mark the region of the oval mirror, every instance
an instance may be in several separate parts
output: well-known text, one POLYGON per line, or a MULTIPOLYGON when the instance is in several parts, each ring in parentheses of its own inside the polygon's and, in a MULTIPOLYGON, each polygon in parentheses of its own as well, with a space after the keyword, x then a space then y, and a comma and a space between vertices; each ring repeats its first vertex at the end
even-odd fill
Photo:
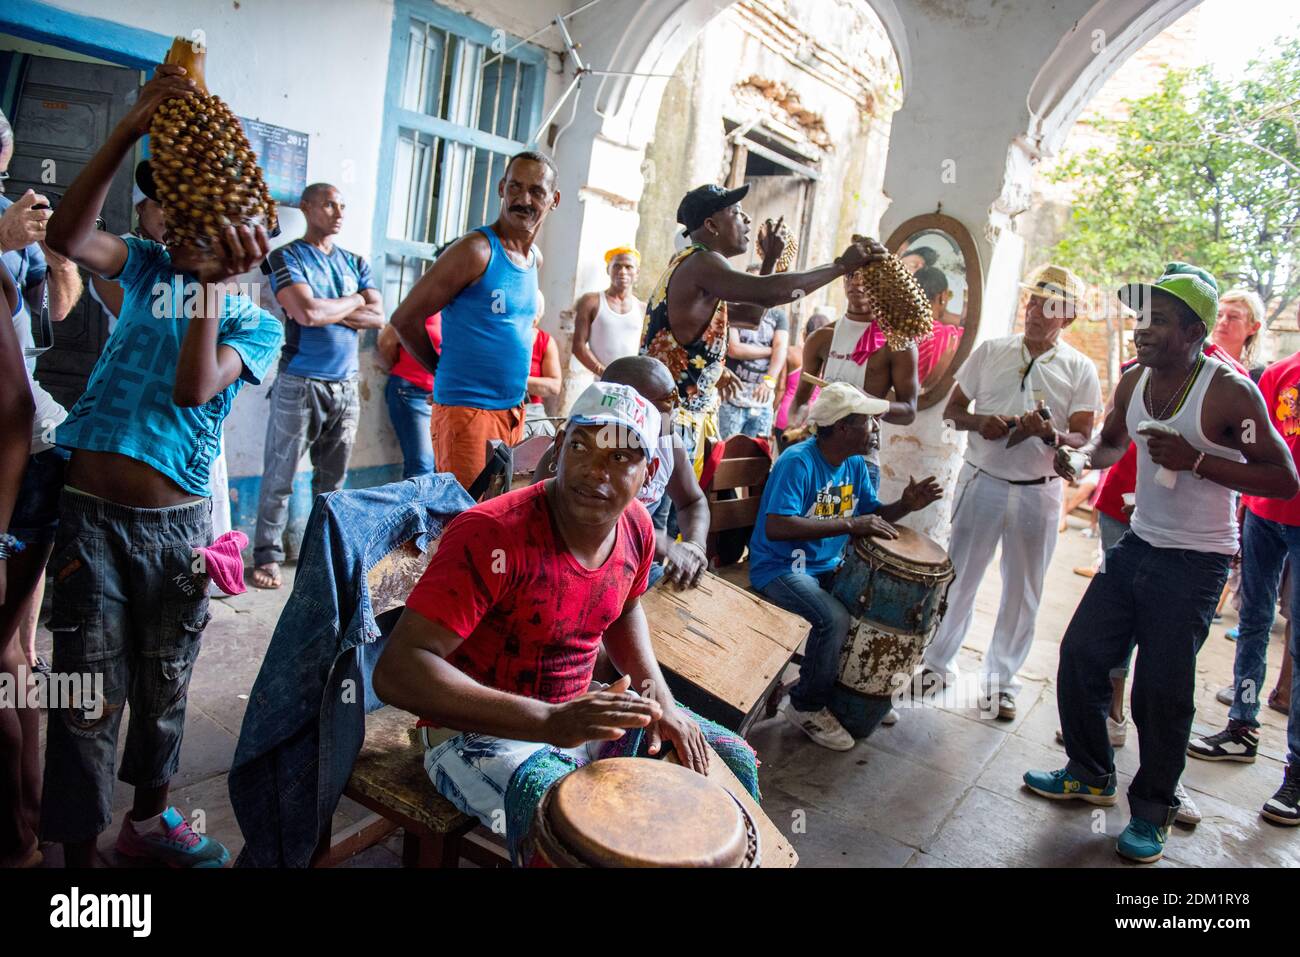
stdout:
POLYGON ((898 226, 885 243, 886 247, 901 258, 921 286, 931 304, 934 317, 934 329, 930 336, 918 343, 919 410, 928 408, 943 400, 951 389, 955 374, 972 350, 977 336, 982 298, 982 271, 977 247, 968 230, 955 218, 939 213, 915 216, 898 226))

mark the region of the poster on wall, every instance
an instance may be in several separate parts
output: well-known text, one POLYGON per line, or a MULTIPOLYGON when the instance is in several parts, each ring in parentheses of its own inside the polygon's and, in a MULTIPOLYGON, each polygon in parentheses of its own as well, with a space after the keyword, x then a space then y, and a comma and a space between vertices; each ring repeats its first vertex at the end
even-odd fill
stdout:
POLYGON ((271 196, 278 204, 296 207, 306 183, 309 134, 256 120, 239 117, 242 126, 263 170, 271 196))

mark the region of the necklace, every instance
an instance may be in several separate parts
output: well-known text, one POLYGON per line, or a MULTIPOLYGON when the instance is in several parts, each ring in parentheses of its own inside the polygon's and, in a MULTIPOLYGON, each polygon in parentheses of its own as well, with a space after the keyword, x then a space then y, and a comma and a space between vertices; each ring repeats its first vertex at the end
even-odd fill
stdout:
MULTIPOLYGON (((1180 410, 1190 391, 1190 387, 1197 376, 1204 363, 1205 355, 1201 353, 1181 386, 1173 393, 1161 412, 1155 415, 1156 420, 1166 420, 1171 414, 1175 414, 1180 410), (1173 407, 1176 399, 1177 406, 1173 407)), ((1154 412, 1154 406, 1151 383, 1152 377, 1148 374, 1144 391, 1144 399, 1148 410, 1154 412)))
POLYGON ((1022 356, 1020 391, 1025 391, 1025 386, 1030 373, 1037 362, 1041 361, 1047 364, 1055 355, 1059 343, 1053 344, 1050 350, 1039 356, 1029 356, 1022 337, 1020 345, 1022 356))

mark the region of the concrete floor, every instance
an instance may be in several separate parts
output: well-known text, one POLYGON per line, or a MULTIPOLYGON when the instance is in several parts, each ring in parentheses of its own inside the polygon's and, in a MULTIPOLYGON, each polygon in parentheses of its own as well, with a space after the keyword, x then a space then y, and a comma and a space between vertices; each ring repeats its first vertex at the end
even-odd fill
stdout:
MULTIPOLYGON (((1061 537, 1050 571, 1033 650, 1021 674, 1025 682, 1014 723, 985 719, 973 708, 931 707, 903 710, 901 720, 841 754, 818 748, 779 717, 756 725, 749 737, 760 757, 764 809, 797 848, 803 866, 953 867, 1121 866, 1112 845, 1129 818, 1126 800, 1110 810, 1044 801, 1023 790, 1020 777, 1027 768, 1060 768, 1066 757, 1053 738, 1058 727, 1054 685, 1059 640, 1087 583, 1071 569, 1092 563, 1095 545, 1075 527, 1061 537)), ((192 818, 201 810, 207 832, 237 854, 243 843, 229 804, 226 778, 250 689, 293 579, 289 568, 282 592, 250 592, 212 603, 212 618, 191 686, 184 750, 179 773, 173 780, 173 802, 192 818)), ((1184 780, 1206 818, 1196 829, 1175 828, 1160 866, 1300 866, 1300 829, 1274 827, 1260 818, 1257 810, 1281 783, 1285 749, 1285 717, 1264 707, 1259 761, 1253 765, 1209 763, 1189 759, 1184 780)), ((1230 681, 1234 646, 1223 634, 1236 620, 1229 607, 1222 623, 1215 625, 1198 661, 1197 731, 1219 730, 1226 722, 1226 707, 1213 700, 1215 691, 1230 681)), ((964 679, 972 681, 996 615, 1000 583, 994 567, 985 580, 961 663, 964 679)), ((400 839, 397 835, 352 860, 352 866, 400 866, 400 839)), ((115 798, 115 821, 100 841, 105 864, 120 864, 111 848, 131 789, 119 784, 115 798)), ((1137 735, 1130 726, 1129 745, 1116 753, 1122 795, 1138 765, 1137 735)), ((1278 627, 1269 654, 1268 689, 1274 684, 1283 641, 1278 627)), ((336 830, 365 813, 345 798, 335 819, 336 830)), ((48 658, 50 634, 42 628, 39 646, 48 658)), ((49 848, 48 865, 60 863, 59 848, 49 848)))

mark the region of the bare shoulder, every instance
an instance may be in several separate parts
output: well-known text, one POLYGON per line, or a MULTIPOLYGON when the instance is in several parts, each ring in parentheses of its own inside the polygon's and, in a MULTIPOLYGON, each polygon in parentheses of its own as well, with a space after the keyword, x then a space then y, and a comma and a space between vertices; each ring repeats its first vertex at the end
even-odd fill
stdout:
POLYGON ((1208 387, 1214 404, 1230 405, 1235 408, 1263 406, 1262 395, 1253 381, 1225 364, 1221 364, 1215 371, 1215 377, 1208 387))
POLYGON ((832 339, 833 333, 833 324, 822 327, 810 334, 805 341, 804 348, 806 354, 818 354, 819 350, 825 351, 832 339))
POLYGON ((575 302, 575 309, 579 312, 592 312, 597 308, 599 301, 599 293, 594 291, 586 293, 580 295, 575 302))

